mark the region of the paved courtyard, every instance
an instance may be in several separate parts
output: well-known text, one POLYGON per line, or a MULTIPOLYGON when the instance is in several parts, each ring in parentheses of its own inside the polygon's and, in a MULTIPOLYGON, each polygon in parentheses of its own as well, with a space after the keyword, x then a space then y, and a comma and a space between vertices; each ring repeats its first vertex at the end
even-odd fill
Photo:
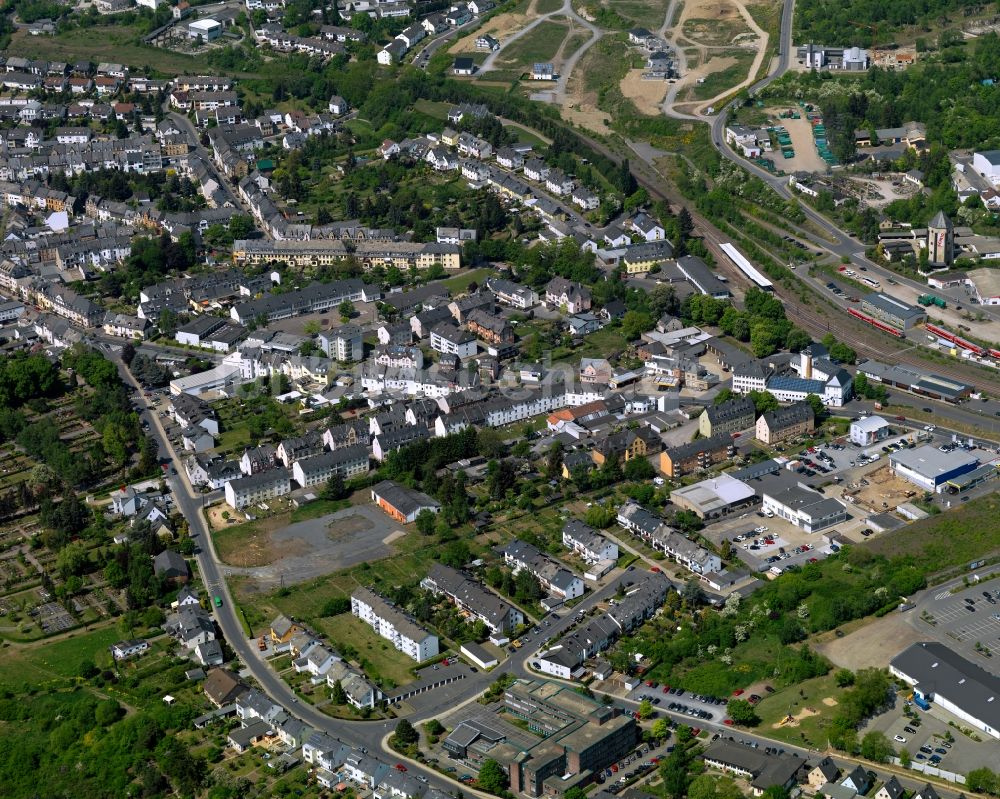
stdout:
POLYGON ((265 590, 282 582, 286 585, 301 582, 361 563, 382 559, 391 554, 391 541, 404 533, 395 522, 372 506, 353 506, 328 515, 295 523, 273 532, 271 538, 276 547, 290 553, 269 565, 255 568, 227 568, 227 574, 243 574, 255 580, 260 590, 265 590))

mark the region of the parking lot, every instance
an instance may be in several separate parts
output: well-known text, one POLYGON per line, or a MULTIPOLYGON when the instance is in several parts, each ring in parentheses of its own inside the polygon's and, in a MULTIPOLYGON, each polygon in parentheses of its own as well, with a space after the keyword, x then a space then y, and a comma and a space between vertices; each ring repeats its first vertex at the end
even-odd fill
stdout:
POLYGON ((822 534, 809 534, 788 521, 779 517, 766 517, 760 512, 751 512, 725 519, 703 530, 702 534, 717 545, 724 539, 731 542, 736 549, 739 557, 754 571, 765 571, 773 565, 787 566, 792 565, 803 565, 813 558, 820 559, 830 554, 829 546, 822 540, 822 534))
POLYGON ((626 698, 639 703, 647 698, 657 710, 667 711, 676 716, 685 718, 690 725, 698 726, 700 722, 708 722, 721 723, 726 716, 727 699, 723 698, 702 696, 666 685, 650 684, 644 682, 627 694, 626 698))
POLYGON ((928 597, 911 612, 911 623, 993 674, 1000 675, 1000 574, 972 585, 956 593, 944 592, 928 597))
POLYGON ((930 711, 923 711, 915 705, 907 706, 906 701, 899 701, 893 709, 873 720, 863 732, 875 730, 883 732, 897 750, 904 748, 909 752, 914 763, 921 763, 942 769, 963 774, 992 760, 995 756, 995 742, 988 738, 978 742, 967 737, 948 725, 948 721, 959 721, 935 704, 930 711))

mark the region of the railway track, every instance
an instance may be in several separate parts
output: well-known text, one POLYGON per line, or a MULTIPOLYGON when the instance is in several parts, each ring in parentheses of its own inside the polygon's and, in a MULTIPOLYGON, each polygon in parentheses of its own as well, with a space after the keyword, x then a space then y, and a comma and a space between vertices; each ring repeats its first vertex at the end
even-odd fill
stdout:
MULTIPOLYGON (((860 355, 885 362, 905 364, 973 385, 996 395, 1000 395, 1000 375, 994 378, 978 369, 954 367, 936 362, 922 356, 912 343, 902 344, 861 323, 857 323, 845 312, 834 306, 835 314, 819 316, 814 309, 799 303, 795 297, 777 283, 774 291, 782 299, 788 316, 800 327, 818 338, 830 332, 840 341, 852 347, 860 355)), ((752 285, 736 267, 732 266, 719 245, 731 239, 701 214, 689 208, 694 224, 707 248, 716 260, 717 268, 726 273, 731 282, 745 289, 752 285)), ((654 179, 651 165, 645 161, 637 161, 633 170, 637 181, 652 195, 672 204, 684 204, 684 199, 673 195, 665 189, 662 177, 654 179)), ((611 159, 619 158, 615 152, 585 136, 591 145, 611 159)))

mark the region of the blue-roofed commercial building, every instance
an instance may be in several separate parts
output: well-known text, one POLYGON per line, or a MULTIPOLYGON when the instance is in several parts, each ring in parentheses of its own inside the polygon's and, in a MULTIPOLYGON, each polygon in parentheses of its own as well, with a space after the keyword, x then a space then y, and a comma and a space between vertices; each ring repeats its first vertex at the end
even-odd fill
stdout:
POLYGON ((896 452, 889 455, 890 469, 896 474, 924 490, 939 493, 944 490, 948 482, 975 470, 980 464, 979 458, 974 454, 961 449, 944 452, 928 444, 915 449, 896 452))

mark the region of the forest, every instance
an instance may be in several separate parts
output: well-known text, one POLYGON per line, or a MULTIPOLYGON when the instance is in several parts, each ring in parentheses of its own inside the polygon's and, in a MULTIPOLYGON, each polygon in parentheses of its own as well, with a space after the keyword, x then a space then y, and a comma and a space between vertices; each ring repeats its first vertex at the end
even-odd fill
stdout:
POLYGON ((857 44, 866 45, 872 41, 873 26, 877 26, 879 45, 892 40, 892 35, 904 28, 916 26, 925 27, 947 21, 961 20, 970 14, 982 11, 984 5, 978 0, 894 0, 890 2, 873 2, 869 0, 797 0, 795 8, 795 41, 840 46, 857 44))

